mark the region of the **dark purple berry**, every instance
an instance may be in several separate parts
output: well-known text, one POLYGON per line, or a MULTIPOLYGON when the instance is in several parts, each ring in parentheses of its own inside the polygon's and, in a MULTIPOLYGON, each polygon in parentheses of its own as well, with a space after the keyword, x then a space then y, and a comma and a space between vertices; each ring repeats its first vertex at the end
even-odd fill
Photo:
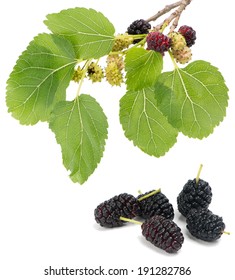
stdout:
POLYGON ((160 248, 169 253, 175 253, 181 248, 184 241, 184 238, 180 228, 171 220, 165 218, 157 215, 152 217, 144 222, 141 227, 143 236, 154 245, 159 248, 160 248))
POLYGON ((206 241, 213 241, 219 239, 223 233, 225 228, 225 225, 222 218, 212 213, 210 210, 206 209, 198 209, 200 210, 192 209, 194 210, 190 211, 188 215, 186 220, 187 226, 187 228, 192 235, 197 238, 206 241))
POLYGON ((179 212, 184 216, 186 217, 189 212, 193 209, 207 209, 212 199, 212 195, 211 188, 207 182, 201 179, 199 179, 197 183, 195 178, 194 180, 188 180, 188 182, 184 185, 183 189, 179 194, 177 198, 177 203, 179 212))
POLYGON ((129 194, 125 193, 118 195, 98 205, 94 212, 96 222, 102 226, 103 227, 108 227, 110 228, 122 226, 125 222, 121 220, 120 219, 121 216, 127 218, 131 219, 135 217, 140 210, 139 205, 139 201, 133 196, 129 194))
MULTIPOLYGON (((145 219, 151 218, 151 217, 156 215, 160 215, 168 219, 173 219, 174 217, 174 210, 172 205, 164 194, 160 192, 159 192, 144 199, 139 201, 140 207, 140 212, 139 216, 145 219)), ((139 195, 137 198, 138 200, 145 196, 154 191, 151 191, 144 194, 139 195)))
POLYGON ((184 25, 180 27, 178 31, 180 33, 183 35, 186 41, 187 46, 190 47, 195 44, 196 38, 196 32, 193 28, 186 25, 184 25))
POLYGON ((146 21, 142 19, 138 20, 136 20, 128 27, 127 32, 128 34, 133 35, 143 34, 147 34, 149 33, 149 29, 151 29, 151 24, 146 21))
POLYGON ((170 49, 171 45, 171 38, 170 38, 159 32, 152 32, 148 34, 146 39, 147 43, 147 49, 149 50, 153 50, 159 52, 163 54, 170 49))

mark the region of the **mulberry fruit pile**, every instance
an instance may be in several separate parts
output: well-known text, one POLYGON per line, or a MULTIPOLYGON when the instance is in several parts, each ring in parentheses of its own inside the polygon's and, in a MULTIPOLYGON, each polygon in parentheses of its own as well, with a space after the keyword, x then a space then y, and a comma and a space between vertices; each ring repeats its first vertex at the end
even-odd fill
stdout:
POLYGON ((184 185, 183 189, 179 194, 177 198, 177 203, 179 212, 184 216, 186 217, 190 210, 195 209, 201 209, 199 208, 207 209, 212 199, 212 193, 210 185, 205 181, 201 179, 197 182, 195 178, 194 180, 188 180, 188 182, 184 185))
POLYGON ((146 198, 146 199, 141 200, 141 198, 142 198, 154 191, 151 191, 144 194, 139 195, 136 199, 139 200, 140 209, 140 212, 139 216, 145 219, 151 218, 152 216, 159 215, 172 220, 174 217, 174 210, 172 205, 169 201, 169 200, 163 193, 159 192, 146 198))
MULTIPOLYGON (((109 228, 119 227, 123 225, 127 222, 132 222, 141 225, 142 234, 148 242, 168 253, 175 253, 180 250, 184 242, 184 237, 180 227, 173 221, 174 215, 174 210, 172 205, 164 194, 160 190, 150 191, 135 197, 127 193, 123 193, 103 202, 97 206, 94 212, 96 222, 101 226, 109 228), (134 218, 143 218, 144 222, 132 219, 134 218)), ((187 181, 177 198, 178 209, 180 213, 186 217, 186 227, 193 236, 201 240, 208 241, 214 241, 220 238, 224 232, 225 226, 222 217, 214 214, 208 208, 211 202, 212 194, 210 185, 199 177, 202 168, 201 164, 196 179, 187 181)))
POLYGON ((121 220, 120 219, 121 216, 124 217, 131 219, 135 217, 139 212, 140 211, 139 204, 138 200, 133 196, 129 194, 125 193, 118 195, 98 205, 94 212, 96 222, 102 226, 102 227, 106 227, 110 228, 122 226, 125 222, 121 220))
POLYGON ((184 241, 184 238, 180 228, 171 220, 165 218, 161 216, 153 216, 153 217, 147 220, 143 223, 141 227, 143 236, 155 246, 169 253, 175 253, 181 248, 184 241))
POLYGON ((144 223, 136 222, 141 224, 142 233, 145 238, 157 247, 160 248, 169 253, 175 253, 181 248, 184 238, 180 228, 172 221, 174 214, 174 210, 172 204, 170 204, 168 199, 165 195, 161 193, 160 189, 156 191, 151 191, 140 195, 136 198, 126 193, 116 196, 98 205, 94 212, 96 222, 102 226, 110 228, 122 226, 126 222, 126 218, 131 219, 137 216, 146 219, 144 223))
POLYGON ((187 228, 192 235, 197 238, 206 241, 214 241, 220 238, 224 231, 225 227, 222 217, 220 217, 212 213, 210 210, 206 209, 200 209, 198 210, 195 209, 191 210, 187 217, 186 221, 187 225, 187 228))

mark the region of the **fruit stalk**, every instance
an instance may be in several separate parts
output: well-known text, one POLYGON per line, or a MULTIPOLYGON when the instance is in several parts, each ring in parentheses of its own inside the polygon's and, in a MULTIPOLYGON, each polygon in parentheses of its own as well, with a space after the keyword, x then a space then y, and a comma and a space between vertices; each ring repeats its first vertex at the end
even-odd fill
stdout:
POLYGON ((140 225, 144 224, 143 223, 135 220, 133 219, 131 219, 120 216, 120 218, 119 219, 123 221, 132 223, 140 225))
POLYGON ((148 193, 149 194, 142 196, 144 197, 139 198, 138 201, 141 201, 156 194, 157 193, 161 192, 161 191, 160 187, 159 189, 152 191, 154 192, 148 193))
POLYGON ((201 163, 196 177, 196 184, 197 186, 200 179, 200 176, 203 166, 201 163))

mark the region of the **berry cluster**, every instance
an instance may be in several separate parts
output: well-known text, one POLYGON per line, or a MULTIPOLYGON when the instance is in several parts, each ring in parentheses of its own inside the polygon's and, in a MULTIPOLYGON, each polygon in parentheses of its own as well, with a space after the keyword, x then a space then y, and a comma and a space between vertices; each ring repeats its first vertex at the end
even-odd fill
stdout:
POLYGON ((155 246, 164 250, 169 253, 175 253, 181 248, 184 238, 180 228, 172 221, 174 214, 174 210, 168 199, 159 189, 155 191, 151 191, 140 195, 136 198, 128 194, 121 194, 110 199, 98 205, 94 212, 96 222, 105 227, 118 227, 122 225, 131 218, 138 217, 146 219, 141 225, 143 236, 155 246))
POLYGON ((211 202, 212 198, 212 193, 210 185, 205 181, 199 178, 202 166, 201 164, 197 177, 197 178, 188 181, 184 186, 182 190, 177 197, 177 201, 178 209, 181 214, 186 217, 187 228, 192 235, 197 238, 206 241, 213 241, 221 237, 225 229, 225 225, 222 218, 212 213, 208 208, 211 202))
POLYGON ((91 62, 88 66, 88 67, 83 66, 82 69, 79 65, 75 70, 72 79, 73 81, 79 83, 82 78, 86 77, 94 83, 95 82, 101 82, 104 77, 106 78, 107 82, 113 86, 120 86, 123 81, 123 75, 122 71, 124 68, 124 64, 123 57, 119 55, 115 54, 117 55, 109 55, 107 58, 107 64, 103 71, 101 66, 94 62, 91 62))
POLYGON ((148 34, 146 39, 147 43, 147 49, 149 50, 153 50, 159 52, 164 56, 164 52, 171 50, 173 55, 177 62, 184 64, 190 61, 192 56, 190 47, 195 43, 196 37, 196 33, 191 27, 184 25, 179 28, 178 32, 172 32, 167 35, 169 36, 167 36, 160 32, 159 31, 155 31, 148 34))
POLYGON ((192 28, 185 25, 180 27, 178 32, 172 32, 167 36, 160 32, 155 32, 157 31, 149 32, 152 26, 146 21, 142 19, 136 20, 127 28, 127 33, 116 36, 112 49, 112 51, 107 57, 107 64, 104 69, 96 62, 92 62, 87 66, 82 67, 78 66, 75 70, 72 79, 73 81, 78 83, 82 79, 86 77, 93 82, 101 82, 104 77, 109 84, 113 86, 120 86, 124 81, 124 77, 123 73, 124 65, 123 56, 117 53, 128 48, 132 44, 139 43, 144 37, 139 39, 143 34, 147 34, 146 40, 147 44, 147 50, 153 50, 159 52, 163 55, 166 51, 171 50, 173 55, 177 62, 179 62, 183 64, 188 62, 192 57, 190 48, 195 43, 196 37, 196 32, 192 28))

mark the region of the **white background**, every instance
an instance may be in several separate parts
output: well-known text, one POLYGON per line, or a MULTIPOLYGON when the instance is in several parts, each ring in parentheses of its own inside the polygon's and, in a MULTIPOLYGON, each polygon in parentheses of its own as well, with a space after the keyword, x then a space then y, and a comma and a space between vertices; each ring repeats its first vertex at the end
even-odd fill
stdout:
MULTIPOLYGON (((125 268, 136 271, 128 276, 117 277, 121 279, 136 279, 138 266, 178 266, 191 267, 192 272, 191 276, 178 276, 173 279, 203 279, 216 277, 230 280, 234 272, 234 261, 230 253, 234 251, 234 188, 235 122, 234 74, 233 15, 229 0, 219 1, 194 0, 183 14, 179 23, 193 26, 197 31, 197 43, 192 49, 194 60, 201 59, 209 61, 220 69, 230 90, 230 99, 226 118, 210 137, 201 141, 190 139, 180 134, 177 143, 164 157, 157 159, 144 154, 125 138, 118 118, 119 100, 125 92, 125 88, 113 88, 105 83, 98 85, 84 84, 83 92, 92 94, 103 107, 109 121, 109 135, 103 159, 94 173, 83 186, 71 182, 65 169, 62 164, 60 149, 46 123, 40 123, 35 126, 22 126, 8 114, 5 102, 5 91, 6 81, 18 57, 35 35, 48 31, 42 22, 47 14, 76 6, 94 8, 104 13, 114 25, 117 33, 122 33, 133 20, 140 18, 148 18, 171 1, 101 1, 97 0, 75 1, 29 1, 25 0, 17 1, 10 0, 2 2, 0 9, 1 38, 0 81, 0 142, 0 254, 1 258, 0 279, 8 280, 17 279, 23 280, 64 279, 113 279, 114 277, 81 276, 53 277, 43 275, 43 270, 51 265, 56 268, 63 266, 74 268, 90 267, 95 268, 101 265, 105 268, 125 268), (151 245, 142 237, 140 226, 130 224, 118 229, 106 230, 99 227, 95 222, 93 214, 95 207, 101 202, 119 193, 126 192, 136 195, 139 188, 144 192, 160 187, 168 197, 176 210, 175 221, 182 229, 185 239, 182 249, 175 255, 168 254, 151 245), (218 242, 212 243, 201 242, 190 237, 185 227, 185 222, 176 209, 176 198, 186 181, 195 177, 200 163, 204 165, 201 177, 210 183, 213 190, 213 199, 210 209, 224 218, 226 229, 231 235, 223 235, 218 242)), ((166 70, 173 69, 166 56, 166 70)), ((154 279, 154 276, 142 276, 143 279, 154 279)), ((70 88, 70 93, 75 92, 76 88, 70 88)), ((165 279, 171 276, 161 276, 165 279)))

